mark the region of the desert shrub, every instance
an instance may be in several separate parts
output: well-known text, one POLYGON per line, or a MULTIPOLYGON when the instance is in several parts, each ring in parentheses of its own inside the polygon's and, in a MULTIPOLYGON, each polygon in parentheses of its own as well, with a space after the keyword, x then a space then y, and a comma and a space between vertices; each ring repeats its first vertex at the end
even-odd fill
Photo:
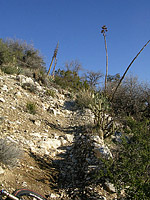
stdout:
POLYGON ((50 82, 50 77, 48 77, 46 73, 42 70, 35 70, 33 73, 33 78, 38 82, 40 82, 38 83, 46 86, 49 86, 51 81, 50 82))
MULTIPOLYGON (((125 80, 122 84, 118 89, 115 95, 112 103, 112 107, 114 112, 116 116, 132 116, 138 119, 139 117, 139 120, 142 116, 143 111, 146 107, 146 101, 144 92, 144 88, 142 84, 137 81, 139 80, 135 77, 131 76, 125 79, 125 80)), ((111 84, 109 82, 109 86, 107 92, 108 92, 108 96, 111 96, 113 92, 115 87, 114 86, 115 83, 111 84)))
POLYGON ((78 107, 83 108, 89 108, 89 105, 93 105, 94 101, 94 92, 90 90, 82 90, 78 92, 76 96, 76 105, 77 103, 78 107))
POLYGON ((18 165, 17 164, 18 159, 21 159, 23 155, 23 151, 18 147, 17 146, 16 144, 8 141, 9 140, 4 139, 0 139, 0 162, 5 165, 7 165, 11 167, 16 166, 14 165, 18 165))
POLYGON ((0 43, 0 66, 5 65, 12 64, 17 67, 18 66, 21 68, 29 68, 33 70, 33 71, 39 69, 44 72, 46 72, 45 64, 42 57, 39 52, 39 51, 34 48, 33 45, 30 45, 25 42, 18 40, 11 40, 13 39, 2 40, 1 38, 0 43))
POLYGON ((36 93, 36 86, 30 83, 25 83, 21 86, 26 90, 28 90, 32 93, 36 93))
POLYGON ((2 65, 1 68, 2 71, 7 74, 20 74, 21 72, 21 68, 18 67, 11 64, 7 64, 9 65, 2 65))
POLYGON ((91 91, 92 90, 83 90, 78 93, 76 99, 76 103, 81 109, 85 108, 89 108, 92 112, 94 115, 94 123, 95 125, 93 126, 92 133, 97 132, 102 139, 104 139, 111 136, 114 133, 115 129, 115 124, 114 122, 110 116, 111 108, 110 103, 108 100, 108 99, 103 93, 91 91), (110 119, 111 118, 111 121, 110 119))
MULTIPOLYGON (((150 153, 150 136, 149 138, 150 133, 149 124, 150 123, 147 119, 142 122, 135 122, 134 120, 132 123, 130 118, 128 125, 131 129, 132 134, 130 136, 129 140, 123 139, 122 137, 122 142, 119 147, 118 153, 117 153, 115 158, 112 162, 110 161, 105 161, 103 165, 105 165, 104 166, 97 175, 98 179, 103 182, 104 178, 108 179, 115 184, 115 185, 118 190, 118 195, 121 190, 125 190, 125 196, 123 199, 149 199, 150 193, 150 159, 149 161, 150 153)), ((120 200, 121 198, 122 200, 121 196, 120 194, 120 200)))
POLYGON ((149 122, 147 121, 142 121, 144 122, 139 122, 134 124, 134 126, 132 123, 132 132, 133 136, 130 138, 130 142, 125 141, 121 148, 120 156, 119 157, 117 161, 117 173, 116 173, 121 179, 120 181, 125 183, 126 184, 124 185, 129 187, 125 188, 128 198, 133 199, 148 199, 150 195, 150 173, 149 175, 150 167, 150 159, 149 161, 150 153, 150 136, 149 138, 150 131, 148 127, 149 122))
POLYGON ((12 63, 14 58, 12 54, 12 56, 9 54, 11 54, 10 50, 7 45, 8 44, 4 43, 4 42, 1 38, 0 41, 0 65, 8 63, 12 63))
POLYGON ((62 88, 67 89, 65 88, 70 88, 75 91, 78 91, 82 89, 88 89, 89 87, 88 83, 87 82, 87 81, 81 79, 79 75, 78 75, 76 71, 66 70, 68 71, 58 69, 55 73, 55 80, 54 80, 56 84, 60 85, 62 88))
POLYGON ((47 96, 50 96, 54 98, 55 96, 55 91, 53 90, 47 89, 45 93, 47 96))
POLYGON ((35 103, 31 102, 27 102, 26 107, 28 113, 29 111, 29 113, 34 115, 35 113, 36 115, 36 107, 35 103))

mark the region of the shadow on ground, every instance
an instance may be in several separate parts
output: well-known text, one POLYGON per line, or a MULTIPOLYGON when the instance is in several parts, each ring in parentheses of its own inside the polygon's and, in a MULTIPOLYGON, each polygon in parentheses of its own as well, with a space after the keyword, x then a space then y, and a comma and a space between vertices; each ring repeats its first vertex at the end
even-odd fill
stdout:
MULTIPOLYGON (((68 198, 70 199, 79 200, 86 200, 103 199, 90 187, 93 183, 93 179, 90 177, 90 173, 87 173, 88 171, 89 164, 96 164, 91 162, 89 158, 90 157, 94 156, 92 153, 92 148, 88 134, 90 127, 84 126, 76 126, 65 128, 58 126, 52 124, 46 121, 46 122, 50 126, 57 130, 62 131, 66 133, 74 134, 74 139, 73 143, 69 146, 64 146, 59 149, 63 149, 65 153, 61 153, 57 155, 57 159, 50 160, 48 156, 43 158, 40 157, 31 153, 30 154, 36 161, 41 169, 48 171, 49 177, 49 181, 50 187, 54 190, 58 192, 60 191, 64 191, 68 194, 68 198)), ((67 197, 63 197, 60 199, 67 199, 67 197)), ((37 180, 40 181, 46 181, 44 180, 37 180)))

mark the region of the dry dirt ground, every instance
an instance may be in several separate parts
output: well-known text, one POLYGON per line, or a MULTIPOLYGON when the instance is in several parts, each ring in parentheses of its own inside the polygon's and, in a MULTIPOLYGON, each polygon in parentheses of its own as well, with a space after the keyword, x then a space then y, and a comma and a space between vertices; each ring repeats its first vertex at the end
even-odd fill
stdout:
MULTIPOLYGON (((67 133, 73 133, 72 128, 75 120, 80 121, 79 117, 78 115, 73 116, 71 110, 64 105, 64 95, 56 92, 54 100, 51 96, 47 96, 43 93, 44 87, 42 91, 34 93, 28 90, 24 89, 16 79, 15 76, 7 75, 0 73, 0 118, 2 119, 2 123, 0 120, 0 138, 6 138, 16 143, 16 146, 22 147, 24 154, 19 161, 18 165, 12 168, 5 167, 0 163, 0 167, 2 167, 2 173, 0 173, 0 188, 4 188, 10 192, 20 188, 27 188, 35 191, 44 195, 49 199, 56 199, 49 196, 53 193, 58 194, 60 193, 57 189, 57 177, 59 172, 54 167, 52 164, 52 160, 57 159, 62 159, 61 157, 49 155, 45 156, 40 156, 31 150, 30 146, 35 145, 36 147, 36 140, 34 140, 33 134, 38 133, 42 135, 44 133, 48 134, 48 137, 52 138, 56 134, 63 137, 67 133), (36 106, 36 114, 34 115, 29 113, 26 108, 27 102, 34 102, 36 106), (48 109, 43 109, 44 107, 48 108, 54 107, 61 111, 61 113, 56 115, 48 111, 48 109)), ((109 194, 101 188, 98 189, 102 191, 101 192, 108 200, 113 198, 109 194)), ((68 98, 65 98, 65 102, 67 102, 68 98)), ((68 199, 66 198, 59 198, 57 199, 68 199)), ((84 125, 83 119, 81 121, 84 125)))
MULTIPOLYGON (((27 188, 35 191, 47 196, 48 197, 51 193, 54 187, 57 180, 57 171, 52 167, 51 160, 54 159, 50 156, 44 157, 33 154, 30 150, 30 142, 35 144, 36 142, 32 136, 32 133, 47 133, 51 138, 56 133, 59 135, 64 135, 63 129, 70 123, 65 115, 55 115, 49 112, 43 110, 43 106, 51 105, 52 99, 50 96, 36 94, 22 88, 17 80, 15 80, 15 76, 0 74, 0 117, 4 119, 0 126, 0 138, 8 138, 16 142, 16 145, 23 148, 24 154, 18 165, 12 168, 7 168, 2 165, 4 172, 0 174, 0 180, 1 188, 4 188, 11 192, 19 188, 27 188), (34 102, 36 106, 36 115, 31 114, 26 110, 26 106, 27 102, 34 102), (38 124, 34 123, 37 122, 38 124)), ((56 93, 56 99, 58 97, 56 93)))

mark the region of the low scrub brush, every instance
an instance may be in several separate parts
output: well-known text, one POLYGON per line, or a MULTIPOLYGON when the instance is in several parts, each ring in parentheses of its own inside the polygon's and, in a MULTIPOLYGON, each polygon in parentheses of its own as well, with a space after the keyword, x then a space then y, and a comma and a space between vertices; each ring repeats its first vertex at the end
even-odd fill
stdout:
POLYGON ((35 103, 31 102, 27 102, 26 107, 28 113, 29 111, 29 113, 34 115, 35 113, 36 115, 36 107, 35 103))

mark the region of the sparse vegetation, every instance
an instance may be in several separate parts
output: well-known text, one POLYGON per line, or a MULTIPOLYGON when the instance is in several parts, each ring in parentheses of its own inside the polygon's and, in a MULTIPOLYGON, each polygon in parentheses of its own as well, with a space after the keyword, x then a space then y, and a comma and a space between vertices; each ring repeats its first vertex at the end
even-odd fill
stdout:
POLYGON ((67 71, 59 69, 55 72, 55 80, 54 80, 56 84, 60 85, 61 87, 65 89, 69 89, 74 91, 78 91, 84 89, 88 89, 89 87, 89 85, 86 80, 82 80, 82 78, 78 75, 76 71, 67 70, 67 71))
POLYGON ((100 72, 87 71, 89 72, 85 73, 85 79, 89 85, 91 89, 96 90, 96 88, 99 84, 100 79, 103 77, 103 74, 100 72))
MULTIPOLYGON (((128 116, 132 116, 137 119, 139 120, 145 116, 146 114, 146 112, 144 112, 148 109, 149 101, 148 95, 149 87, 147 83, 147 85, 139 83, 137 77, 129 76, 121 83, 123 84, 119 87, 111 105, 112 105, 112 109, 116 116, 117 116, 123 119, 123 117, 128 116)), ((114 87, 114 83, 109 83, 108 95, 111 96, 114 87)))
POLYGON ((31 102, 27 102, 26 107, 28 113, 29 111, 29 113, 34 115, 35 113, 36 115, 36 107, 35 103, 31 102))
MULTIPOLYGON (((4 41, 1 38, 0 43, 0 73, 15 74, 24 74, 34 78, 34 80, 47 87, 45 94, 54 98, 56 95, 55 91, 50 89, 51 84, 59 85, 59 88, 67 89, 71 92, 70 96, 76 96, 76 104, 80 110, 86 108, 91 109, 95 117, 95 128, 93 125, 91 133, 95 129, 102 139, 109 137, 111 141, 111 136, 115 130, 113 119, 108 120, 108 118, 113 116, 117 122, 121 124, 122 128, 121 130, 126 136, 128 140, 121 138, 121 143, 115 145, 117 146, 114 155, 114 159, 105 160, 101 159, 102 163, 100 171, 94 175, 98 182, 102 183, 107 179, 114 183, 118 190, 118 199, 122 198, 119 192, 124 189, 126 195, 123 199, 149 199, 150 192, 150 163, 149 159, 150 155, 150 86, 147 84, 140 84, 137 77, 131 76, 125 77, 126 73, 135 59, 143 49, 140 51, 130 64, 122 77, 122 79, 118 73, 115 75, 107 75, 108 71, 108 62, 106 65, 105 88, 101 85, 99 92, 97 88, 99 80, 103 75, 99 72, 89 72, 83 77, 79 72, 82 67, 77 61, 67 62, 65 65, 65 69, 59 69, 55 71, 55 77, 48 77, 43 60, 38 51, 34 49, 31 45, 28 45, 24 42, 9 40, 4 41)), ((0 162, 6 165, 15 165, 17 160, 21 156, 19 148, 4 139, 0 139, 0 162)), ((29 113, 35 115, 37 111, 36 104, 33 102, 27 102, 25 110, 29 113)), ((22 86, 32 92, 35 92, 35 88, 33 84, 26 83, 22 86)), ((104 25, 102 32, 106 44, 105 31, 107 30, 104 25)), ((143 48, 150 42, 148 41, 143 48)))
POLYGON ((31 69, 29 70, 33 72, 36 71, 41 71, 46 72, 45 64, 42 57, 39 53, 39 51, 34 49, 33 45, 29 45, 25 42, 22 41, 9 39, 5 40, 0 39, 0 69, 6 73, 19 73, 22 69, 26 68, 31 69))
POLYGON ((113 182, 118 190, 118 199, 149 199, 150 193, 150 176, 149 172, 150 162, 149 158, 150 154, 150 138, 149 136, 150 132, 148 127, 149 125, 149 120, 145 120, 142 122, 137 122, 130 119, 129 123, 127 122, 131 129, 132 135, 129 140, 123 139, 122 137, 122 142, 120 145, 117 155, 114 160, 103 160, 101 161, 105 164, 102 165, 103 167, 98 174, 97 177, 99 180, 104 181, 104 179, 109 179, 109 181, 113 182), (124 189, 126 196, 122 197, 121 193, 124 189))
POLYGON ((9 74, 20 74, 21 72, 21 68, 17 67, 14 65, 13 66, 10 62, 10 64, 4 65, 2 65, 1 69, 4 73, 9 74))
POLYGON ((47 96, 50 96, 54 98, 55 96, 55 91, 53 90, 47 89, 45 93, 47 96))
POLYGON ((79 91, 77 94, 76 98, 76 102, 78 106, 78 107, 83 108, 89 108, 89 105, 93 105, 94 99, 94 91, 88 90, 81 90, 83 91, 79 91))
POLYGON ((28 90, 32 93, 35 93, 36 89, 36 88, 33 84, 27 83, 25 83, 21 86, 25 89, 28 90))

